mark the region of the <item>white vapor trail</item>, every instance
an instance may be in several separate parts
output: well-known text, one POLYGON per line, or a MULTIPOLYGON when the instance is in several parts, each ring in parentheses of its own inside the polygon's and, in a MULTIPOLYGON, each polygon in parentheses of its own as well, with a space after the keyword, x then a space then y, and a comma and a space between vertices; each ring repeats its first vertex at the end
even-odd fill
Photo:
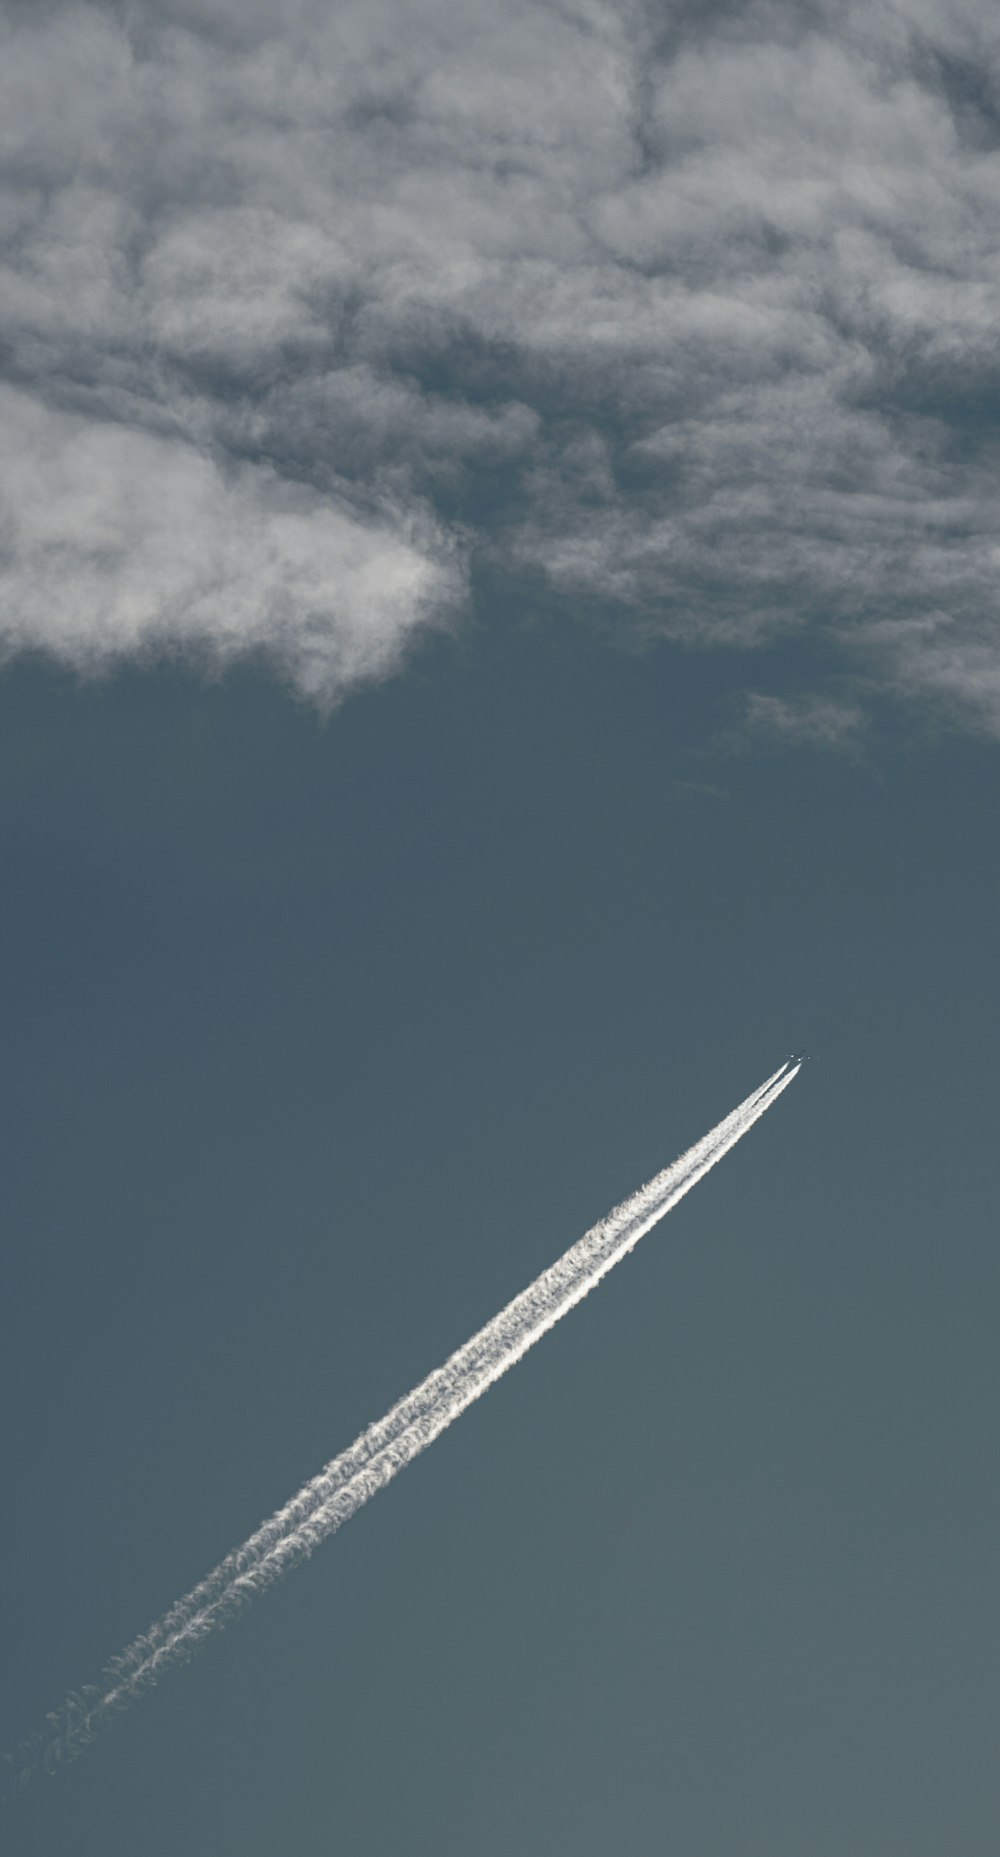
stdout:
POLYGON ((429 1376, 327 1466, 157 1622, 105 1668, 97 1684, 74 1696, 48 1718, 48 1729, 8 1757, 15 1785, 24 1785, 40 1764, 51 1770, 76 1756, 119 1709, 129 1706, 167 1667, 189 1656, 195 1645, 328 1537, 448 1427, 620 1261, 764 1114, 798 1073, 798 1061, 784 1065, 677 1160, 615 1208, 429 1376))

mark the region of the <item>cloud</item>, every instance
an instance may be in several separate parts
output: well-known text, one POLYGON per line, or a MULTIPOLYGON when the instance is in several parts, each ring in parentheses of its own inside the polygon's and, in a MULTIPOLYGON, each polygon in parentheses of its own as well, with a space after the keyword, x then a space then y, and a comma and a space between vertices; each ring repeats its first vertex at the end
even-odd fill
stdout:
POLYGON ((0 116, 5 154, 0 302, 20 447, 5 496, 4 632, 10 648, 33 644, 84 664, 142 649, 265 650, 301 688, 331 697, 358 678, 383 674, 433 617, 452 612, 475 556, 544 575, 557 598, 604 611, 607 629, 730 650, 817 639, 816 684, 835 653, 872 687, 1000 733, 995 412, 1000 402, 1000 27, 977 0, 811 0, 658 9, 586 0, 492 8, 482 0, 347 0, 333 9, 296 0, 166 0, 128 6, 8 4, 0 51, 0 116))
POLYGON ((9 448, 1 477, 6 530, 0 579, 0 641, 7 651, 38 648, 81 668, 96 669, 123 655, 181 649, 216 664, 255 649, 277 660, 303 692, 327 704, 351 686, 394 668, 412 628, 447 611, 456 578, 447 552, 432 533, 404 533, 403 521, 362 523, 330 498, 281 479, 267 467, 222 469, 205 453, 180 440, 52 410, 22 394, 0 388, 0 412, 9 448))
POLYGON ((792 699, 751 691, 746 698, 746 724, 752 733, 785 745, 806 745, 819 748, 839 748, 856 743, 865 720, 864 712, 858 703, 807 695, 792 699))

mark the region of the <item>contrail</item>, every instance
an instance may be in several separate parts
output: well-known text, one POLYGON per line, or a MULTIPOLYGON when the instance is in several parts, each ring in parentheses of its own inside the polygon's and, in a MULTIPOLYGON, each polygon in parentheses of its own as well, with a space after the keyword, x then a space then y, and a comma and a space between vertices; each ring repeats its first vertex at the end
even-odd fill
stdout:
POLYGON ((784 1065, 688 1151, 609 1213, 445 1362, 336 1458, 103 1671, 98 1683, 71 1697, 48 1718, 48 1729, 8 1757, 14 1785, 23 1786, 41 1764, 51 1770, 79 1754, 115 1713, 139 1697, 167 1667, 189 1656, 196 1644, 329 1536, 449 1426, 615 1266, 764 1114, 798 1073, 799 1060, 784 1065))

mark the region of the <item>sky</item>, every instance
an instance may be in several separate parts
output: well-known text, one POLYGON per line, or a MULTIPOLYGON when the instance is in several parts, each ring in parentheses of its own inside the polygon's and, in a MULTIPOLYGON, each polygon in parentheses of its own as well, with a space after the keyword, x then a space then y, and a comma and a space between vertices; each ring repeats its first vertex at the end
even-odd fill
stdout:
POLYGON ((996 1341, 1000 664, 996 458, 1000 24, 979 0, 696 6, 183 0, 97 5, 1 1, 0 841, 5 879, 0 1405, 5 1415, 0 1746, 12 1746, 599 1217, 803 1046, 811 1059, 777 1106, 613 1276, 380 1498, 65 1770, 6 1808, 5 1847, 35 1856, 299 1851, 722 1857, 980 1857, 997 1851, 996 1341))

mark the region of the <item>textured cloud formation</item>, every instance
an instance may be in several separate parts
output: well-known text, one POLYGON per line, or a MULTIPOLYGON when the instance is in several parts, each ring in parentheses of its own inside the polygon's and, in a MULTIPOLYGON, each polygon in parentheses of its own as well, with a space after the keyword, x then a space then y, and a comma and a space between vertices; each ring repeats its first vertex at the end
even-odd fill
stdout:
POLYGON ((1 476, 10 539, 0 571, 0 602, 8 648, 41 648, 86 669, 123 653, 186 648, 217 662, 256 648, 278 658, 302 690, 323 702, 363 678, 384 672, 396 662, 407 634, 434 600, 444 605, 449 589, 443 567, 396 523, 363 524, 336 503, 259 465, 221 469, 209 454, 184 440, 113 422, 52 410, 21 394, 0 387, 0 411, 10 447, 1 476))
POLYGON ((585 0, 492 7, 483 0, 344 0, 336 7, 269 0, 160 0, 107 6, 6 3, 0 55, 5 421, 2 618, 9 649, 35 644, 77 663, 155 647, 268 651, 302 688, 324 698, 395 663, 410 634, 452 612, 473 558, 544 576, 557 594, 636 634, 735 647, 810 633, 870 690, 891 689, 1000 732, 995 408, 1000 400, 1000 19, 977 0, 777 0, 656 7, 585 0))

